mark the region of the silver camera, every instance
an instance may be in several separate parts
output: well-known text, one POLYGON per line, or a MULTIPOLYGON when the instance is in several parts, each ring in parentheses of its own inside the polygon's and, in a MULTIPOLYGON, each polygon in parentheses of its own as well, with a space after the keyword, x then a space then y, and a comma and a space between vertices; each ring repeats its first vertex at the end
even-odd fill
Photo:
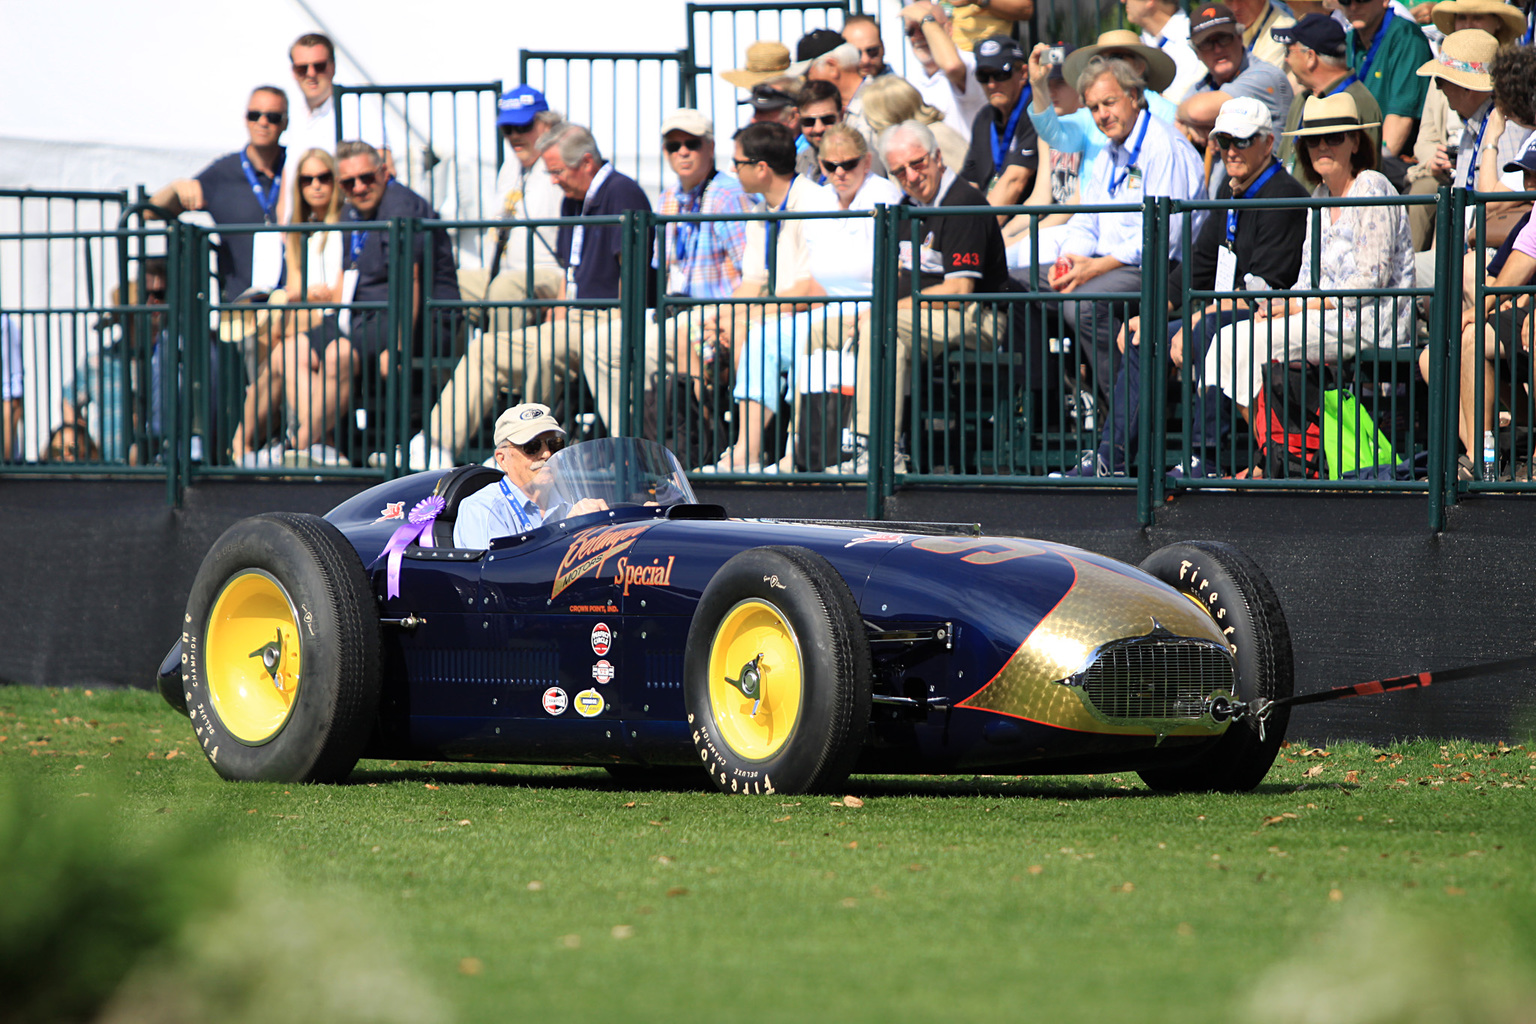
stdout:
POLYGON ((1041 62, 1043 66, 1049 67, 1063 65, 1065 57, 1065 47, 1062 43, 1049 47, 1043 52, 1041 62))

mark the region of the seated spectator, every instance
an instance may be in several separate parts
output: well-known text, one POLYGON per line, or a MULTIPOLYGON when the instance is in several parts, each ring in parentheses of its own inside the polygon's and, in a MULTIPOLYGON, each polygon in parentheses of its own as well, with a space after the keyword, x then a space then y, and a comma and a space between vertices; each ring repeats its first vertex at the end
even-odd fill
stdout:
MULTIPOLYGON (((780 125, 750 124, 735 134, 735 164, 743 189, 764 197, 750 212, 819 212, 835 208, 835 192, 795 173, 792 135, 780 125)), ((793 219, 775 222, 757 220, 746 222, 746 241, 742 283, 733 294, 733 298, 802 298, 821 294, 823 290, 812 276, 807 238, 810 220, 793 219), (776 246, 773 273, 770 277, 768 258, 771 238, 776 246)), ((767 315, 805 307, 778 303, 771 307, 737 304, 704 314, 704 342, 735 355, 736 377, 741 378, 741 352, 735 351, 738 340, 746 340, 755 322, 767 315)), ((746 404, 747 417, 738 426, 738 442, 719 463, 720 471, 755 471, 761 461, 764 401, 753 401, 746 404)))
POLYGON ((1076 48, 1067 57, 1062 69, 1065 81, 1070 85, 1077 84, 1092 58, 1119 59, 1127 63, 1145 84, 1143 99, 1145 107, 1152 116, 1170 126, 1176 124, 1178 109, 1163 93, 1170 89, 1177 72, 1174 60, 1161 50, 1142 44, 1138 35, 1130 31, 1117 29, 1101 33, 1094 45, 1076 48))
MULTIPOLYGON (((352 313, 343 311, 334 333, 324 324, 309 334, 309 347, 322 355, 321 386, 327 408, 350 410, 353 375, 366 368, 370 377, 387 378, 392 371, 393 329, 386 310, 365 310, 352 313)), ((411 309, 407 342, 416 358, 433 357, 450 351, 463 315, 456 309, 438 309, 429 317, 422 316, 424 299, 456 301, 460 298, 452 246, 446 230, 435 228, 416 232, 411 255, 411 309)), ((337 151, 338 181, 346 201, 341 220, 351 222, 386 221, 398 218, 440 219, 427 200, 396 181, 387 179, 381 155, 368 143, 354 140, 341 143, 337 151)), ((343 268, 357 273, 352 294, 341 296, 344 303, 386 303, 390 296, 388 232, 377 230, 351 230, 344 233, 343 268)))
POLYGON ((0 462, 21 461, 21 429, 24 401, 25 381, 21 325, 12 314, 0 315, 0 462))
MULTIPOLYGON (((947 166, 963 163, 966 158, 968 148, 966 140, 944 123, 942 112, 924 103, 921 94, 906 80, 893 74, 873 79, 866 85, 862 93, 865 118, 871 129, 878 133, 902 121, 915 120, 928 126, 938 142, 947 166)), ((900 190, 892 188, 899 198, 900 190)))
POLYGON ((1274 30, 1288 28, 1296 23, 1297 18, 1286 3, 1273 0, 1232 0, 1230 8, 1236 20, 1242 27, 1242 43, 1251 58, 1282 69, 1284 65, 1285 45, 1273 36, 1274 30))
MULTIPOLYGON (((1190 282, 1192 289, 1227 291, 1288 287, 1300 269, 1306 219, 1289 208, 1220 211, 1204 220, 1190 255, 1190 282)), ((1213 142, 1222 152, 1227 174, 1215 199, 1304 199, 1308 192, 1274 159, 1274 137, 1267 107, 1252 97, 1240 97, 1225 103, 1212 131, 1213 142)), ((1139 435, 1141 359, 1128 349, 1115 381, 1110 409, 1110 426, 1094 456, 1066 472, 1066 476, 1123 475, 1134 456, 1139 435)), ((1250 318, 1252 310, 1246 299, 1220 299, 1195 307, 1188 325, 1178 318, 1169 324, 1169 352, 1173 365, 1198 372, 1211 339, 1221 326, 1250 318)), ((1231 424, 1227 406, 1218 389, 1196 385, 1191 421, 1193 459, 1178 470, 1179 475, 1197 476, 1216 473, 1219 462, 1219 443, 1231 424)), ((1131 318, 1124 333, 1133 348, 1140 345, 1140 317, 1131 318)))
POLYGON ((50 434, 42 460, 51 463, 71 463, 78 462, 97 463, 102 461, 102 452, 83 424, 78 422, 69 422, 56 427, 50 434))
MULTIPOLYGON (((1192 23, 1191 40, 1199 57, 1208 69, 1205 77, 1196 83, 1179 107, 1179 125, 1198 149, 1205 150, 1212 125, 1223 104, 1229 99, 1246 96, 1261 100, 1271 112, 1273 134, 1282 133, 1292 98, 1291 85, 1278 66, 1252 56, 1245 50, 1241 24, 1230 8, 1220 3, 1201 7, 1192 23)), ((1265 38, 1283 59, 1283 47, 1266 34, 1265 38)))
MULTIPOLYGON (((1143 81, 1125 60, 1098 57, 1090 61, 1077 81, 1078 88, 1109 145, 1095 164, 1082 194, 1082 204, 1140 204, 1145 195, 1187 199, 1203 197, 1203 171, 1199 156, 1179 132, 1151 115, 1143 103, 1143 81)), ((1161 266, 1181 257, 1183 224, 1176 216, 1170 226, 1170 252, 1153 254, 1142 252, 1143 230, 1140 210, 1126 212, 1076 213, 1068 223, 1057 268, 1040 268, 1037 283, 1041 289, 1068 295, 1075 291, 1139 294, 1144 265, 1155 260, 1161 266)), ((1116 355, 1113 340, 1124 302, 1105 300, 1063 302, 1061 312, 1072 329, 1079 361, 1089 367, 1093 385, 1084 389, 1107 394, 1114 378, 1116 355)), ((1196 234, 1204 215, 1193 215, 1196 234)))
MULTIPOLYGON (((1028 60, 1031 97, 1028 114, 1038 134, 1041 164, 1049 167, 1049 174, 1037 174, 1034 190, 1024 204, 1074 206, 1080 201, 1082 178, 1107 143, 1089 112, 1080 105, 1078 92, 1065 82, 1062 65, 1045 66, 1042 61, 1048 45, 1037 43, 1028 60)), ((1035 267, 1053 264, 1058 256, 1071 210, 1044 217, 1020 214, 1003 227, 1010 270, 1022 270, 1025 282, 1035 280, 1035 267)))
POLYGON ((824 185, 823 175, 819 166, 818 148, 824 133, 833 126, 841 123, 842 115, 841 98, 835 86, 825 81, 810 81, 801 92, 799 100, 799 132, 806 145, 798 148, 796 169, 797 173, 824 185))
POLYGON ((969 142, 972 123, 987 99, 971 75, 971 67, 961 54, 950 34, 950 21, 943 5, 924 0, 917 0, 901 10, 906 37, 922 71, 910 71, 906 76, 920 92, 928 104, 944 112, 945 122, 969 142))
MULTIPOLYGON (((1293 97, 1283 129, 1289 133, 1299 125, 1306 100, 1314 96, 1329 96, 1345 90, 1353 96, 1362 122, 1380 121, 1380 109, 1374 97, 1350 70, 1346 57, 1345 31, 1334 18, 1322 14, 1309 14, 1294 25, 1272 30, 1274 38, 1285 46, 1285 67, 1301 88, 1293 97)), ((1294 173, 1297 152, 1293 136, 1283 135, 1278 150, 1278 158, 1289 173, 1294 173)), ((1380 130, 1372 128, 1368 131, 1378 148, 1380 144, 1380 130)))
MULTIPOLYGON (((907 393, 913 359, 930 359, 951 345, 981 350, 995 345, 995 337, 979 328, 976 304, 964 300, 966 294, 1003 292, 1009 285, 1002 233, 994 217, 939 214, 922 218, 917 233, 925 240, 918 253, 904 252, 896 286, 898 301, 894 336, 874 338, 868 320, 861 320, 855 403, 856 455, 839 466, 840 472, 868 473, 872 403, 877 393, 872 371, 874 345, 887 345, 886 358, 893 367, 895 420, 890 426, 894 438, 899 432, 902 400, 907 393)), ((887 128, 879 141, 892 177, 907 195, 902 203, 916 207, 981 206, 986 202, 979 191, 947 167, 929 128, 914 121, 887 128)), ((894 464, 897 472, 905 472, 907 460, 898 447, 894 464)))
MULTIPOLYGON (((800 352, 840 348, 850 336, 856 336, 855 324, 869 310, 868 302, 816 303, 808 311, 766 320, 750 330, 738 361, 734 393, 743 429, 733 448, 724 454, 714 470, 749 472, 793 469, 793 452, 787 453, 778 464, 763 467, 762 437, 764 424, 782 412, 783 394, 796 395, 795 358, 800 352)), ((872 293, 875 222, 869 218, 843 220, 812 220, 804 223, 808 273, 815 286, 806 288, 807 293, 831 296, 864 296, 872 293)), ((900 202, 903 194, 893 183, 870 172, 870 156, 861 135, 847 126, 829 128, 821 143, 821 163, 841 211, 866 211, 900 202)))
MULTIPOLYGON (((1453 184, 1456 155, 1453 151, 1463 137, 1463 124, 1440 87, 1438 77, 1431 76, 1413 149, 1415 162, 1406 169, 1407 191, 1413 194, 1435 194, 1440 186, 1453 184)), ((1518 7, 1496 0, 1443 0, 1431 9, 1436 28, 1446 36, 1466 29, 1481 29, 1496 37, 1501 48, 1518 42, 1525 29, 1525 22, 1518 7)), ((1416 250, 1430 249, 1433 239, 1434 206, 1410 206, 1409 214, 1416 250)), ((1516 219, 1523 210, 1490 220, 1490 229, 1504 236, 1510 221, 1516 219)))
MULTIPOLYGON (((1522 180, 1518 174, 1505 174, 1499 170, 1515 160, 1524 149, 1530 131, 1517 125, 1508 125, 1493 103, 1491 75, 1487 71, 1500 46, 1494 37, 1481 29, 1463 29, 1445 37, 1438 56, 1418 69, 1419 75, 1434 78, 1450 107, 1462 121, 1463 128, 1454 160, 1452 183, 1456 186, 1491 192, 1519 191, 1522 180)), ((1501 219, 1507 215, 1517 219, 1529 204, 1493 202, 1486 207, 1489 218, 1487 244, 1498 246, 1510 222, 1501 219)), ((1419 255, 1417 270, 1421 281, 1432 280, 1434 261, 1432 253, 1419 255)), ((1475 209, 1467 209, 1464 227, 1470 231, 1475 221, 1475 209)), ((1438 170, 1449 154, 1437 149, 1434 169, 1438 170)))
POLYGON ((765 122, 782 124, 793 132, 799 132, 797 97, 772 83, 762 83, 752 87, 747 98, 738 101, 738 105, 749 105, 754 109, 749 123, 765 122))
MULTIPOLYGON (((499 390, 504 386, 553 405, 578 365, 595 398, 599 415, 614 434, 622 432, 624 403, 618 387, 620 320, 615 308, 555 306, 549 320, 505 335, 482 335, 479 346, 471 344, 427 417, 426 430, 411 439, 406 457, 412 469, 447 468, 481 422, 499 390)), ((534 144, 554 181, 563 190, 562 220, 617 214, 633 209, 650 210, 649 200, 634 180, 614 169, 603 157, 589 130, 566 122, 547 133, 534 144)), ((619 300, 620 296, 622 225, 568 223, 558 228, 556 254, 565 272, 557 300, 619 300)), ((654 346, 648 346, 643 374, 647 380, 656 369, 654 346)))
POLYGON ((958 175, 982 192, 992 206, 1017 205, 1031 190, 1038 166, 1036 134, 1031 120, 1023 115, 1031 99, 1026 77, 1026 61, 1023 53, 1010 37, 998 36, 983 41, 976 48, 976 78, 988 101, 972 125, 970 146, 958 175))
MULTIPOLYGON (((861 91, 866 81, 859 69, 859 52, 852 44, 843 43, 812 60, 806 74, 810 81, 822 80, 830 82, 838 89, 843 105, 843 120, 862 134, 872 149, 875 136, 863 114, 861 91)), ((877 173, 883 172, 883 166, 875 153, 875 165, 877 173)))
MULTIPOLYGON (((104 314, 101 326, 117 327, 98 351, 80 359, 62 398, 60 423, 78 428, 79 435, 90 441, 93 456, 108 463, 139 465, 147 454, 140 441, 149 426, 145 420, 159 420, 158 352, 163 338, 163 318, 159 309, 166 303, 168 279, 165 259, 156 256, 142 263, 143 292, 138 281, 130 281, 126 297, 113 290, 113 305, 150 307, 152 311, 104 314), (146 362, 150 364, 150 374, 143 373, 146 362)), ((150 432, 159 435, 158 422, 150 432)))
MULTIPOLYGON (((215 161, 193 178, 173 181, 156 192, 150 201, 172 218, 186 211, 205 210, 216 224, 279 224, 280 179, 285 165, 285 148, 278 142, 287 124, 287 96, 275 86, 260 86, 251 93, 246 106, 247 146, 215 161)), ((282 234, 222 232, 215 247, 220 302, 228 304, 244 299, 262 301, 278 286, 283 267, 282 234)), ((251 377, 264 360, 271 341, 267 332, 259 332, 245 353, 247 371, 251 377)), ((238 338, 248 337, 255 325, 255 317, 239 318, 246 329, 235 332, 238 338)))
MULTIPOLYGON (((679 180, 662 190, 660 214, 728 214, 748 211, 752 205, 736 178, 717 170, 713 123, 698 110, 682 109, 669 114, 662 124, 663 148, 669 164, 679 180)), ((717 221, 691 223, 669 222, 658 239, 653 268, 662 268, 663 246, 666 255, 664 292, 667 296, 699 299, 728 297, 740 286, 746 241, 745 222, 717 221)))
POLYGON ((1176 0, 1121 0, 1125 10, 1126 21, 1133 27, 1139 29, 1141 42, 1168 55, 1176 66, 1176 74, 1166 89, 1167 97, 1174 103, 1181 101, 1195 83, 1205 76, 1207 69, 1196 54, 1190 42, 1190 17, 1179 6, 1176 0))
POLYGON ((789 50, 784 44, 775 40, 759 40, 747 47, 745 67, 719 72, 720 77, 733 86, 749 90, 754 86, 785 75, 791 64, 789 50))
POLYGON ((892 74, 892 70, 885 60, 885 50, 878 22, 871 16, 864 14, 853 14, 845 19, 841 35, 843 40, 857 48, 860 55, 858 70, 865 78, 872 79, 892 74))
POLYGON ((829 28, 818 28, 807 32, 797 43, 794 63, 789 66, 788 75, 808 78, 810 68, 816 60, 847 42, 840 33, 829 28))
POLYGON ((1383 114, 1381 133, 1383 153, 1394 158, 1410 151, 1417 124, 1424 108, 1428 83, 1416 70, 1433 57, 1429 43, 1414 21, 1391 14, 1387 0, 1357 0, 1343 12, 1352 26, 1346 37, 1348 61, 1355 74, 1376 99, 1383 114))
MULTIPOLYGON (((563 121, 559 113, 550 110, 544 94, 527 86, 519 86, 502 94, 498 104, 498 128, 513 158, 506 160, 498 173, 495 189, 501 200, 501 215, 510 221, 553 220, 559 216, 563 193, 550 177, 534 146, 540 136, 563 121)), ((545 226, 536 228, 502 228, 496 233, 491 268, 459 270, 459 287, 466 299, 485 299, 489 304, 554 299, 563 273, 554 254, 556 228, 545 226), (532 291, 528 289, 530 266, 532 270, 532 291), (492 267, 498 271, 490 281, 492 267)), ((542 319, 545 310, 534 307, 495 308, 483 321, 489 331, 503 334, 542 319)))
MULTIPOLYGON (((290 313, 284 332, 247 390, 242 419, 231 441, 231 460, 252 467, 280 463, 286 448, 290 454, 309 453, 320 464, 347 465, 335 448, 319 443, 330 431, 339 412, 335 394, 324 391, 323 356, 311 347, 310 335, 331 345, 339 338, 336 312, 300 310, 290 313), (267 451, 249 450, 271 431, 279 438, 267 451), (287 430, 270 421, 281 408, 287 408, 287 430)), ((341 232, 286 233, 286 297, 301 303, 341 303, 343 287, 343 250, 347 243, 341 232)), ((295 224, 334 224, 340 221, 341 191, 336 182, 337 165, 327 150, 311 149, 297 161, 298 173, 287 177, 295 194, 287 203, 295 224)))
MULTIPOLYGON (((1278 298, 1254 311, 1252 320, 1223 327, 1206 353, 1203 380, 1219 386, 1246 418, 1262 384, 1264 363, 1299 361, 1334 364, 1353 356, 1360 345, 1413 345, 1413 303, 1409 297, 1345 297, 1340 298, 1278 298)), ((1399 206, 1351 206, 1312 210, 1295 289, 1339 290, 1350 294, 1372 289, 1409 289, 1414 287, 1413 254, 1405 210, 1399 206), (1314 249, 1313 240, 1320 221, 1320 245, 1314 249)), ((1352 97, 1342 92, 1309 100, 1297 136, 1303 180, 1315 183, 1314 198, 1394 196, 1398 193, 1375 167, 1379 153, 1364 130, 1352 97)))

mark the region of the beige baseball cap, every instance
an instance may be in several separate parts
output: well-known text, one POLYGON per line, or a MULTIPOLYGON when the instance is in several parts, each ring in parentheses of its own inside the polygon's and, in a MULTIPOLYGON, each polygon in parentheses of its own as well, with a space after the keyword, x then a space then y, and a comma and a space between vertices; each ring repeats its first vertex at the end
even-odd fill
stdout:
POLYGON ((552 415, 548 406, 536 403, 526 403, 512 407, 501 414, 496 421, 493 438, 495 446, 500 447, 503 443, 524 444, 547 432, 554 431, 564 436, 565 430, 552 415))

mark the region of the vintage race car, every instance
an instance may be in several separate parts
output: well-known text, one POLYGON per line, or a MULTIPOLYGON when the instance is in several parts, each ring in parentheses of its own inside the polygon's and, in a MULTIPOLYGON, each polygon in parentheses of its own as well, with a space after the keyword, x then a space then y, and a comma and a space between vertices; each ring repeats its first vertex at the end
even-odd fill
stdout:
POLYGON ((539 480, 546 509, 600 497, 608 508, 493 541, 485 551, 454 548, 451 529, 461 500, 500 477, 479 465, 413 475, 367 489, 321 518, 278 512, 233 525, 203 560, 189 597, 181 638, 161 667, 161 693, 186 713, 213 768, 230 780, 340 781, 361 757, 597 765, 631 781, 674 779, 681 768, 731 794, 831 790, 855 773, 1075 773, 1134 770, 1156 789, 1252 789, 1268 772, 1286 729, 1286 713, 1232 720, 1233 708, 1292 694, 1292 653, 1286 621, 1271 586, 1251 559, 1220 543, 1177 543, 1153 553, 1139 569, 1086 551, 1027 539, 981 536, 978 527, 729 519, 722 507, 698 503, 676 458, 655 443, 620 437, 574 445, 551 457, 539 480))

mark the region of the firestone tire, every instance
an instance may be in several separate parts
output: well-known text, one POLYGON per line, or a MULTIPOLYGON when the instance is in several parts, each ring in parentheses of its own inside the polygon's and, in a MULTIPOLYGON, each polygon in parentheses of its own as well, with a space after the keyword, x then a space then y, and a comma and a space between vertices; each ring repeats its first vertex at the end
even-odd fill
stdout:
POLYGON ((750 549, 728 560, 705 588, 689 632, 685 654, 684 689, 688 723, 696 751, 712 783, 725 793, 788 794, 829 790, 842 784, 857 761, 870 718, 870 654, 861 619, 848 585, 825 558, 807 549, 787 546, 750 549))
MULTIPOLYGON (((1290 697, 1294 690, 1293 654, 1287 621, 1272 586, 1257 565, 1237 548, 1217 542, 1182 542, 1157 550, 1141 564, 1141 569, 1186 594, 1207 610, 1224 634, 1235 657, 1238 699, 1245 702, 1258 698, 1272 700, 1290 697)), ((1140 771, 1141 778, 1153 789, 1180 792, 1211 791, 1239 792, 1251 790, 1263 780, 1273 763, 1288 727, 1289 708, 1280 708, 1266 721, 1262 741, 1257 723, 1248 718, 1233 722, 1211 746, 1184 765, 1140 771)))
POLYGON ((216 541, 197 572, 184 617, 182 675, 186 705, 198 739, 215 770, 227 780, 296 782, 339 782, 349 774, 367 742, 377 713, 380 684, 380 643, 377 607, 357 553, 333 525, 315 516, 273 512, 238 522, 216 541))

